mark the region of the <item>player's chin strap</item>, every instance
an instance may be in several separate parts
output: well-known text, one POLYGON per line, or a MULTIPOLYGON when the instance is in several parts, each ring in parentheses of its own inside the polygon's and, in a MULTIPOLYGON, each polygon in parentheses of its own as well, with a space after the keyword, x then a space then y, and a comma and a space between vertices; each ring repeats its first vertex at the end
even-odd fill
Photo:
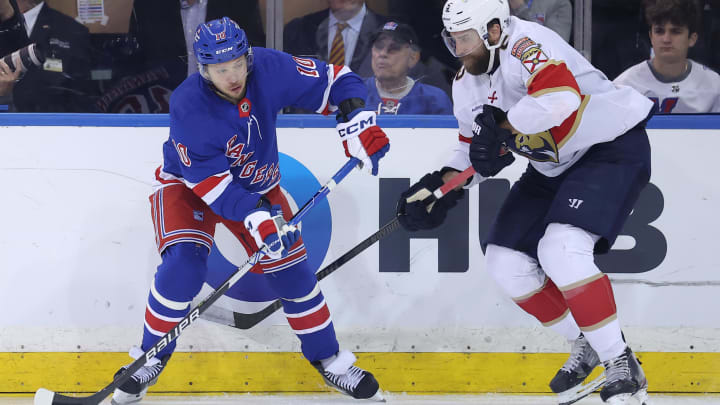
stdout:
POLYGON ((499 45, 492 46, 488 49, 490 54, 487 68, 486 73, 492 74, 496 70, 499 65, 499 47, 504 49, 507 45, 508 41, 508 35, 501 35, 501 37, 499 40, 499 45))

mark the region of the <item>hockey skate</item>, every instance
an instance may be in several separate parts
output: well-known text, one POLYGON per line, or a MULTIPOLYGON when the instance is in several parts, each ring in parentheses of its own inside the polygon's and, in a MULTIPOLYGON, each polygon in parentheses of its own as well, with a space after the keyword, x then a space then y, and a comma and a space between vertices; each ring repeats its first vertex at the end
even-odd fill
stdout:
MULTIPOLYGON (((114 391, 111 401, 111 405, 123 405, 137 403, 141 401, 147 392, 148 388, 156 383, 160 373, 162 372, 171 355, 167 355, 161 361, 154 357, 133 374, 129 379, 114 391)), ((133 347, 130 351, 130 356, 136 359, 145 354, 139 347, 133 347)), ((114 377, 116 378, 120 375, 127 369, 129 364, 120 368, 114 377)))
POLYGON ((378 383, 372 374, 353 365, 356 359, 353 353, 344 350, 338 352, 325 368, 323 367, 322 362, 318 361, 311 363, 321 374, 326 384, 340 392, 356 399, 369 399, 377 401, 385 402, 379 387, 378 383))
POLYGON ((558 403, 561 405, 567 405, 572 404, 587 396, 602 386, 605 382, 605 375, 602 374, 592 381, 584 384, 585 379, 589 376, 596 366, 600 365, 600 361, 596 352, 590 345, 586 338, 582 334, 573 343, 569 358, 553 378, 549 384, 552 391, 557 394, 558 403))
POLYGON ((628 346, 620 356, 604 362, 605 372, 607 379, 606 384, 600 393, 601 399, 605 402, 612 405, 623 405, 627 404, 640 405, 649 405, 647 391, 648 383, 640 364, 631 349, 628 346))

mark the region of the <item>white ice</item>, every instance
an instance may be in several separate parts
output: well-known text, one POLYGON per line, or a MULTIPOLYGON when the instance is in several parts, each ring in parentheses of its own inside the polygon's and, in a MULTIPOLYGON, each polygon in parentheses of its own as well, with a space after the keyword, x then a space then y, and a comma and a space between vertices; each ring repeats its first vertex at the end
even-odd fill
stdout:
MULTIPOLYGON (((228 405, 232 404, 253 405, 356 405, 365 404, 370 405, 375 403, 353 400, 336 394, 278 395, 245 394, 244 395, 192 396, 149 396, 141 403, 149 405, 178 405, 182 404, 203 405, 228 405)), ((410 405, 513 405, 556 405, 557 403, 552 396, 516 396, 492 394, 488 395, 420 395, 386 394, 387 404, 410 405)), ((720 395, 661 395, 650 394, 650 405, 720 405, 720 395)), ((32 397, 0 397, 0 405, 27 405, 32 404, 32 397)), ((595 394, 578 402, 577 405, 603 405, 598 395, 595 394)), ((102 404, 110 404, 108 399, 102 404)))

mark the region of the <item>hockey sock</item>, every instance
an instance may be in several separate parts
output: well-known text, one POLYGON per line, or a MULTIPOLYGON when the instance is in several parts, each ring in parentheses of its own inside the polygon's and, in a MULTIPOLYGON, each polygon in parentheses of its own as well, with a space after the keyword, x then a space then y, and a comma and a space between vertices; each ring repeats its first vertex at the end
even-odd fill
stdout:
MULTIPOLYGON (((143 338, 141 348, 146 351, 168 332, 188 313, 192 299, 198 294, 205 279, 207 267, 206 263, 208 255, 207 247, 193 243, 179 243, 167 247, 162 254, 162 262, 158 267, 150 292, 146 308, 143 338)), ((160 359, 173 352, 176 346, 176 341, 174 340, 157 353, 156 357, 160 359)))
POLYGON ((609 279, 605 274, 599 274, 565 287, 561 288, 563 294, 580 328, 590 344, 597 353, 602 362, 618 356, 625 350, 626 344, 623 340, 617 315, 613 292, 609 279))
POLYGON ((330 357, 337 353, 339 348, 329 310, 315 276, 307 263, 305 249, 303 243, 294 247, 285 258, 274 260, 262 260, 262 266, 270 286, 280 298, 289 324, 301 342, 301 347, 303 354, 308 361, 313 362, 330 357))
POLYGON ((580 330, 575 323, 564 297, 552 280, 546 279, 545 283, 540 289, 522 297, 513 298, 517 305, 521 307, 524 311, 538 319, 543 325, 566 337, 570 341, 578 338, 580 330))

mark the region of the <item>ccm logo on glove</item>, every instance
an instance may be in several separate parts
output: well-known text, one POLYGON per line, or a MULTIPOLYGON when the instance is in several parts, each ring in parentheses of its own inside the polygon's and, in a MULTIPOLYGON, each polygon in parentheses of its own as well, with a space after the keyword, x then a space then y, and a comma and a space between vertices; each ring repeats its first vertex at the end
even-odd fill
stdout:
POLYGON ((362 162, 358 166, 366 170, 370 171, 373 175, 377 175, 379 167, 379 160, 386 154, 390 147, 389 140, 380 127, 376 125, 376 116, 375 112, 369 111, 357 111, 350 115, 350 121, 338 123, 336 127, 341 139, 347 157, 353 157, 358 159, 362 162))
POLYGON ((358 117, 359 118, 357 122, 352 122, 349 126, 342 128, 338 128, 339 137, 343 138, 347 135, 352 135, 358 132, 362 132, 366 128, 375 125, 375 115, 367 115, 365 119, 358 117))

